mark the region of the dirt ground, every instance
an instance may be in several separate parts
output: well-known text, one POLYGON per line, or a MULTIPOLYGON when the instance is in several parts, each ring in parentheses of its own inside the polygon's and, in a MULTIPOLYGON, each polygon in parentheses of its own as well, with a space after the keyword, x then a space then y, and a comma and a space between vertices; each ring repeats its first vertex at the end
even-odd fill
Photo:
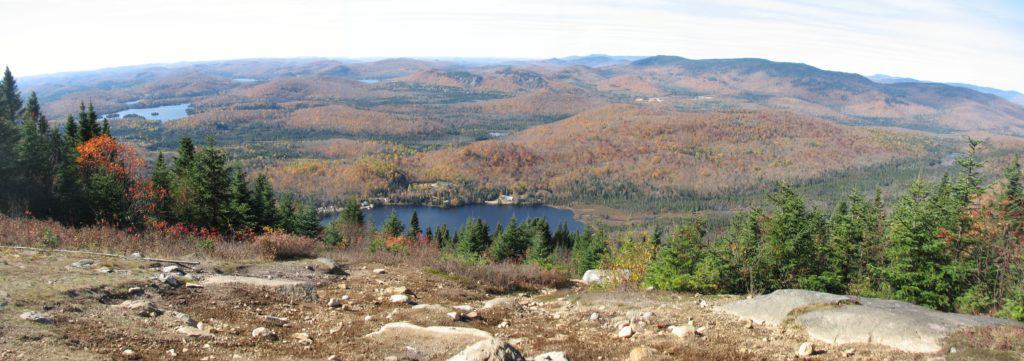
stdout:
MULTIPOLYGON (((366 337, 386 324, 403 321, 422 326, 467 327, 486 331, 516 346, 527 358, 551 351, 563 351, 570 360, 624 360, 637 347, 646 346, 655 350, 653 360, 796 360, 795 351, 808 338, 797 329, 776 329, 755 325, 713 311, 711 305, 736 298, 674 293, 574 288, 541 290, 511 295, 493 295, 437 271, 384 266, 373 263, 346 263, 346 259, 337 259, 341 269, 333 274, 320 262, 313 260, 249 264, 213 263, 183 269, 182 283, 195 282, 191 285, 174 287, 153 278, 168 264, 112 258, 96 258, 93 265, 77 267, 71 265, 87 256, 1 249, 0 258, 0 360, 117 359, 254 360, 273 359, 316 360, 444 360, 460 350, 468 340, 448 339, 441 343, 397 337, 366 337), (303 285, 288 287, 231 283, 203 285, 202 280, 218 273, 263 279, 303 281, 303 285), (703 329, 703 336, 676 337, 668 330, 670 326, 690 323, 703 329), (18 317, 25 311, 40 311, 52 316, 53 323, 35 323, 18 317), (406 287, 411 301, 392 304, 393 287, 406 287), (629 323, 637 333, 628 339, 616 336, 620 327, 629 323), (251 333, 260 326, 270 330, 277 338, 256 338, 251 333), (124 301, 150 301, 154 307, 134 308, 121 306, 124 301), (475 313, 477 317, 455 320, 447 312, 475 313), (485 302, 500 297, 509 297, 493 308, 484 308, 485 302), (331 298, 341 301, 334 308, 327 305, 331 298), (195 332, 191 336, 179 331, 182 327, 195 332)), ((913 355, 871 345, 816 345, 819 351, 809 359, 897 360, 912 359, 1024 359, 1016 345, 996 344, 992 335, 973 335, 950 342, 960 349, 957 354, 913 355), (984 350, 973 349, 984 342, 984 350)))

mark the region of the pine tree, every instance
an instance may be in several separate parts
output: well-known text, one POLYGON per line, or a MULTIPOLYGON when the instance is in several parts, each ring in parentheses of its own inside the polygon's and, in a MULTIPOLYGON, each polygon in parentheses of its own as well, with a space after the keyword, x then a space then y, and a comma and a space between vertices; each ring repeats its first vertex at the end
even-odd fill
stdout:
POLYGON ((277 205, 275 196, 266 174, 259 174, 257 177, 253 187, 253 194, 251 208, 256 220, 258 226, 267 227, 271 227, 276 226, 279 222, 276 211, 277 205))
POLYGON ((597 266, 601 259, 607 251, 607 245, 603 233, 594 233, 588 228, 583 234, 576 233, 573 240, 571 257, 572 261, 572 270, 574 274, 581 275, 586 271, 597 266))
POLYGON ((456 243, 455 248, 457 253, 464 256, 477 256, 489 247, 491 243, 488 227, 481 218, 472 218, 467 220, 457 233, 456 238, 456 243))
POLYGON ((93 137, 101 135, 101 130, 100 126, 97 122, 97 116, 91 103, 89 105, 87 110, 85 103, 81 101, 80 105, 80 109, 78 118, 79 142, 85 142, 93 138, 93 137))
POLYGON ((228 224, 230 228, 236 231, 244 231, 252 229, 256 226, 256 217, 252 211, 252 194, 244 172, 236 169, 232 172, 232 177, 229 187, 228 220, 228 224))
POLYGON ((5 185, 0 188, 0 211, 13 210, 18 194, 16 185, 19 180, 16 176, 19 174, 15 147, 18 142, 19 132, 15 123, 21 108, 22 102, 15 81, 8 67, 5 71, 4 77, 0 84, 0 184, 5 185))
POLYGON ((80 143, 79 130, 78 125, 75 119, 72 115, 68 115, 65 126, 65 136, 67 143, 71 144, 72 146, 80 143))
POLYGON ((448 228, 447 224, 442 224, 434 230, 434 234, 433 238, 436 242, 439 248, 446 249, 452 246, 451 237, 448 228))

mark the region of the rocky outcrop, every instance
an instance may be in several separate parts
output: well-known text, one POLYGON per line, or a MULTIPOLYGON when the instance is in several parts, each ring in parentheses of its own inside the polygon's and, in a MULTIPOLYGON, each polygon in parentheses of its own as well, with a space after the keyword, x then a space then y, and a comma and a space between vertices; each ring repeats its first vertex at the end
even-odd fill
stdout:
POLYGON ((790 320, 805 330, 812 339, 831 344, 869 343, 883 345, 907 352, 922 353, 938 352, 944 349, 943 341, 954 332, 969 328, 1004 325, 1022 325, 1016 322, 989 317, 940 312, 901 301, 846 296, 803 290, 779 290, 770 294, 719 305, 716 310, 761 323, 777 327, 790 320))
POLYGON ((490 338, 473 344, 449 359, 447 361, 525 361, 525 359, 517 349, 506 342, 496 338, 490 338))

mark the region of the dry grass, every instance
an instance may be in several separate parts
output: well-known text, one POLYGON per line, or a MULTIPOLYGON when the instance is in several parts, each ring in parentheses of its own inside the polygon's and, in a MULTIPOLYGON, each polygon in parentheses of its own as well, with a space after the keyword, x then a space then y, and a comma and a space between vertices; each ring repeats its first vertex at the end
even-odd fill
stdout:
POLYGON ((144 232, 136 233, 105 226, 91 226, 79 228, 65 226, 57 222, 27 218, 16 218, 0 215, 0 245, 40 247, 46 248, 84 250, 127 255, 137 251, 151 257, 201 259, 255 260, 261 258, 261 248, 250 242, 238 242, 219 239, 203 239, 191 237, 175 237, 156 232, 144 232))
POLYGON ((272 232, 256 237, 255 242, 262 252, 265 257, 272 260, 284 260, 315 257, 318 253, 319 243, 311 238, 289 234, 276 232, 272 232))
POLYGON ((567 273, 556 269, 547 269, 533 264, 501 263, 496 264, 472 262, 441 251, 434 244, 414 244, 404 248, 404 252, 369 251, 370 237, 365 237, 361 241, 355 242, 345 249, 336 249, 329 255, 337 259, 343 259, 347 263, 377 262, 392 267, 411 267, 442 275, 458 282, 468 288, 481 288, 490 293, 502 294, 520 291, 530 291, 544 288, 569 287, 570 281, 567 273))

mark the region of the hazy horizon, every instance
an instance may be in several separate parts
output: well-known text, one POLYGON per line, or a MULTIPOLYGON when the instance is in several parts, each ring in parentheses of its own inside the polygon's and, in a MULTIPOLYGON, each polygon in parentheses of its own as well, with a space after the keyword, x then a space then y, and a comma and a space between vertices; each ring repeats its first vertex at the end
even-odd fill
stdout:
POLYGON ((930 0, 896 5, 881 1, 838 1, 823 5, 801 0, 667 1, 572 0, 515 2, 452 0, 433 2, 348 0, 343 2, 312 0, 285 3, 271 0, 206 2, 198 0, 159 1, 100 0, 92 2, 61 0, 0 0, 0 21, 13 29, 25 29, 20 36, 0 35, 8 51, 0 61, 21 76, 83 71, 124 66, 262 58, 421 58, 549 59, 592 54, 664 54, 696 59, 723 58, 762 58, 775 61, 804 63, 823 69, 868 75, 881 74, 940 82, 960 82, 1002 89, 1024 90, 1024 47, 1015 46, 1024 35, 1024 4, 1001 0, 930 0))

